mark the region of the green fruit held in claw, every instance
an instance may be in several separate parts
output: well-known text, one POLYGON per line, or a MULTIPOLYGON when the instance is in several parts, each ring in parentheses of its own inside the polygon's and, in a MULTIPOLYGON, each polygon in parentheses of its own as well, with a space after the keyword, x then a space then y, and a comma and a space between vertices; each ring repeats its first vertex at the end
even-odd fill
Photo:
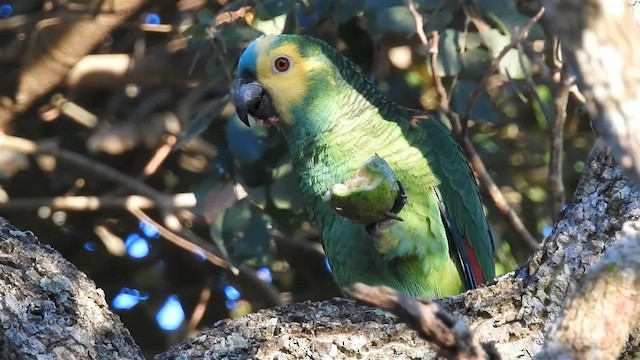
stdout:
POLYGON ((331 189, 326 192, 323 198, 330 208, 343 217, 355 223, 368 224, 379 222, 385 218, 394 215, 389 213, 393 206, 400 189, 395 175, 387 162, 376 154, 357 170, 355 176, 342 183, 333 185, 331 189))

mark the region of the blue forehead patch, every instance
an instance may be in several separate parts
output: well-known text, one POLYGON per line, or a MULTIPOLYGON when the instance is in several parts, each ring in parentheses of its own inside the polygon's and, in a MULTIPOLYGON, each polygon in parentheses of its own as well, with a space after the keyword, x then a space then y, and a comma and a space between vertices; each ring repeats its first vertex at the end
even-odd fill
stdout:
POLYGON ((255 74, 256 70, 256 61, 257 63, 256 55, 256 51, 255 51, 257 40, 252 41, 244 51, 240 58, 238 63, 237 70, 238 75, 244 72, 250 72, 255 74))

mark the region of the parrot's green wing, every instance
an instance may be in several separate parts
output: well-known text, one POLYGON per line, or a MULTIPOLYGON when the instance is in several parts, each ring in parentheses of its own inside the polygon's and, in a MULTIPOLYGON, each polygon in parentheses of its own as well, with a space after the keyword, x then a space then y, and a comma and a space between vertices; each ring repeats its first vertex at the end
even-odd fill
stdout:
POLYGON ((450 249, 452 257, 459 267, 468 288, 472 288, 481 283, 492 280, 495 276, 494 249, 493 239, 483 210, 480 196, 473 173, 465 157, 463 152, 450 131, 439 119, 423 114, 411 117, 411 122, 417 131, 422 128, 421 136, 416 138, 424 152, 429 164, 439 181, 438 191, 442 201, 441 212, 449 240, 454 249, 450 249), (474 275, 472 280, 469 275, 469 270, 474 275))

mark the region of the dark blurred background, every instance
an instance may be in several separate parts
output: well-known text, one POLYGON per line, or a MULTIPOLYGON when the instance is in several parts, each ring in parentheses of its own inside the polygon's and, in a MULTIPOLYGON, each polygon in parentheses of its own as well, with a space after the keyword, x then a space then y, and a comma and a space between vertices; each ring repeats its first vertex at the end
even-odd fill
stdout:
MULTIPOLYGON (((553 41, 538 24, 492 69, 491 62, 514 39, 536 11, 537 1, 380 0, 307 0, 293 1, 157 0, 145 2, 111 31, 87 56, 67 60, 62 49, 87 41, 78 25, 118 12, 119 7, 135 0, 0 0, 0 106, 7 106, 28 72, 52 59, 74 62, 75 66, 51 89, 0 127, 0 214, 21 228, 31 230, 44 242, 51 245, 94 280, 147 355, 155 354, 217 321, 281 303, 326 299, 341 294, 333 282, 315 229, 307 222, 283 140, 275 129, 241 124, 230 101, 236 61, 245 45, 263 33, 306 33, 324 39, 348 56, 389 98, 409 107, 436 109, 439 105, 429 54, 416 30, 416 12, 422 17, 427 35, 439 32, 438 69, 453 111, 464 115, 470 94, 481 84, 470 113, 468 135, 497 186, 538 242, 551 231, 559 201, 549 191, 550 136, 555 120, 561 69, 554 57, 553 41), (38 148, 26 150, 21 140, 38 148)), ((564 143, 562 181, 569 202, 594 136, 578 98, 569 95, 566 121, 562 125, 564 143)), ((496 242, 499 274, 510 271, 526 261, 532 250, 513 229, 483 188, 483 197, 496 242)), ((36 88, 51 81, 46 67, 30 80, 36 88)))

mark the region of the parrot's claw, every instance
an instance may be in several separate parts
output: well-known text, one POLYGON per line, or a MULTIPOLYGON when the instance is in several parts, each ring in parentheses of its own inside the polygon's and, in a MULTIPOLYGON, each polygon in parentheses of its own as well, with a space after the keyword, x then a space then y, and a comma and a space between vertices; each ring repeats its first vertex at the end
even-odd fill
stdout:
POLYGON ((398 221, 404 221, 403 218, 392 212, 387 212, 385 215, 386 218, 398 221))
POLYGON ((402 210, 404 206, 407 202, 407 195, 405 190, 400 181, 397 181, 397 182, 399 189, 393 206, 390 210, 389 212, 396 215, 402 210))

